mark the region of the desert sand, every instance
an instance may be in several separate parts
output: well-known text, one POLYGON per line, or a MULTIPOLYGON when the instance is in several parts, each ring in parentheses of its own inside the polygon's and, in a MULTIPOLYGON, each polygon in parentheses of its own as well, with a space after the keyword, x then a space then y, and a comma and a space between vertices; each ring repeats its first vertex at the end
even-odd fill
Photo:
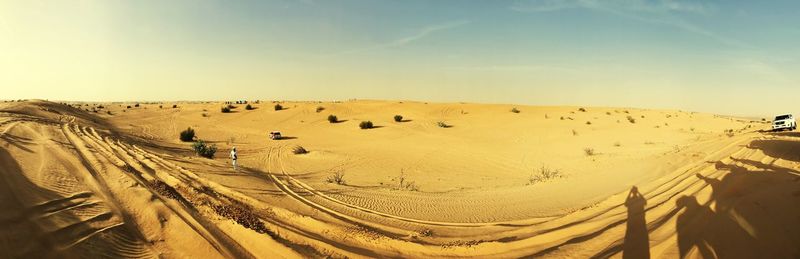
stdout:
POLYGON ((231 113, 221 113, 222 102, 116 103, 66 103, 33 100, 0 103, 0 245, 5 258, 163 257, 168 258, 455 258, 586 257, 669 258, 800 258, 800 135, 796 132, 771 133, 761 120, 673 110, 589 107, 562 107, 399 101, 279 102, 285 109, 275 111, 273 101, 250 102, 254 110, 237 103, 231 113), (196 137, 219 148, 213 160, 198 156, 177 136, 189 126, 197 132, 196 137), (233 171, 228 154, 234 145, 239 151, 239 170, 233 171), (285 139, 269 140, 269 131, 281 131, 285 139), (360 129, 359 122, 370 120, 376 128, 360 129), (343 175, 341 183, 327 181, 336 173, 343 175), (297 145, 309 151, 305 154, 293 154, 297 145), (337 115, 338 123, 329 123, 327 115, 337 115), (392 116, 403 115, 399 123, 392 116))

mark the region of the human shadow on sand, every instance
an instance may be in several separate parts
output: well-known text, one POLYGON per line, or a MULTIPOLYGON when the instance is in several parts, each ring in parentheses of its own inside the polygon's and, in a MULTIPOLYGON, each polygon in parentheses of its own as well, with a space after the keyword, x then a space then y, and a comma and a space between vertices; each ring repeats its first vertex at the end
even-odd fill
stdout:
POLYGON ((800 248, 796 245, 800 243, 800 205, 800 176, 781 170, 766 167, 755 170, 749 170, 745 167, 717 162, 715 166, 717 170, 729 171, 720 178, 708 177, 697 173, 697 177, 706 182, 712 189, 712 194, 708 201, 702 205, 695 196, 682 196, 677 199, 676 205, 684 211, 678 216, 676 224, 680 257, 727 258, 800 258, 800 248))
POLYGON ((650 258, 648 231, 645 216, 645 209, 647 202, 643 195, 639 193, 638 188, 635 186, 631 188, 626 199, 625 205, 627 208, 627 216, 625 237, 623 247, 622 258, 650 258))

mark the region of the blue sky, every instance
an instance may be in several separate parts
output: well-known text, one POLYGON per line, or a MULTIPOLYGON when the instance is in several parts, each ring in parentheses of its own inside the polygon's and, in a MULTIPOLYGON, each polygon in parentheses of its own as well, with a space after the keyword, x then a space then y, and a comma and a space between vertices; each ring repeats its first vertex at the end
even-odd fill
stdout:
POLYGON ((273 99, 328 100, 357 98, 560 105, 626 106, 681 109, 745 115, 765 115, 782 112, 797 112, 796 97, 800 96, 800 1, 720 1, 626 0, 430 1, 102 1, 86 0, 82 1, 3 1, 0 6, 0 82, 4 89, 2 98, 36 98, 82 100, 150 100, 273 99))

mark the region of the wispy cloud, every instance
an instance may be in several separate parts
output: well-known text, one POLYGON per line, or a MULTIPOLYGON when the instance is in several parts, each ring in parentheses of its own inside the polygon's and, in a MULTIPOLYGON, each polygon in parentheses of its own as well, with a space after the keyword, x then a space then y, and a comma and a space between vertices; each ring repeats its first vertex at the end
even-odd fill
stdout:
POLYGON ((738 40, 723 36, 680 18, 678 14, 709 15, 716 9, 713 5, 694 2, 683 2, 671 0, 650 1, 642 0, 608 0, 604 1, 598 0, 533 0, 515 4, 510 9, 520 12, 550 12, 571 9, 586 9, 610 14, 642 22, 675 27, 691 33, 705 36, 726 45, 743 48, 753 48, 748 44, 738 40))
POLYGON ((327 56, 337 56, 351 54, 361 52, 387 48, 400 47, 411 43, 417 41, 437 32, 462 26, 468 24, 470 21, 463 20, 459 21, 454 21, 446 23, 427 26, 418 30, 415 34, 400 38, 390 41, 376 44, 361 48, 348 50, 331 54, 327 56))
POLYGON ((576 8, 601 9, 619 10, 641 12, 659 13, 670 12, 678 12, 704 14, 708 13, 714 8, 710 5, 707 5, 695 2, 682 2, 671 0, 652 1, 640 0, 532 0, 524 2, 518 2, 512 6, 513 10, 524 12, 545 12, 576 8))

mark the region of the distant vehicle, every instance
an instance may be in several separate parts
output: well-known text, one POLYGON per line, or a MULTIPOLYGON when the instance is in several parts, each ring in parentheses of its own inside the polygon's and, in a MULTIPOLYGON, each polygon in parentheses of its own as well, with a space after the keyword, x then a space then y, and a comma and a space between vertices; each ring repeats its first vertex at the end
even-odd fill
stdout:
POLYGON ((275 140, 280 140, 282 137, 280 132, 278 131, 273 131, 269 133, 270 137, 270 139, 275 140))
POLYGON ((772 128, 773 131, 777 131, 786 129, 791 130, 795 130, 797 126, 797 123, 795 119, 792 114, 785 114, 781 115, 777 115, 773 121, 772 128))

